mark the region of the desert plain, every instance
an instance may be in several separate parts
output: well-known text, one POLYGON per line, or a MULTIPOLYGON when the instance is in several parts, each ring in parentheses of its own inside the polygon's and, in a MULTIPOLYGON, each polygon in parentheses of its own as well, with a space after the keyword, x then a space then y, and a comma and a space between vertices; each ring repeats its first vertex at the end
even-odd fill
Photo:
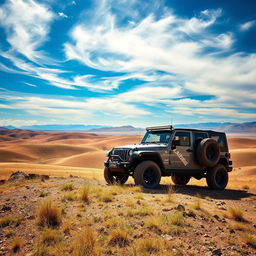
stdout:
POLYGON ((45 174, 50 176, 49 180, 39 179, 5 183, 0 186, 0 255, 25 255, 29 256, 66 255, 205 255, 256 255, 256 139, 254 134, 229 134, 228 139, 234 169, 229 175, 229 183, 225 191, 209 190, 204 179, 199 181, 192 179, 186 187, 172 185, 171 178, 162 178, 160 189, 148 190, 134 186, 132 178, 123 186, 107 186, 103 178, 103 164, 106 152, 115 146, 139 143, 141 135, 101 135, 79 132, 42 132, 6 129, 0 131, 0 180, 8 179, 12 172, 21 171, 25 173, 45 174), (51 210, 56 222, 51 222, 50 216, 51 210))

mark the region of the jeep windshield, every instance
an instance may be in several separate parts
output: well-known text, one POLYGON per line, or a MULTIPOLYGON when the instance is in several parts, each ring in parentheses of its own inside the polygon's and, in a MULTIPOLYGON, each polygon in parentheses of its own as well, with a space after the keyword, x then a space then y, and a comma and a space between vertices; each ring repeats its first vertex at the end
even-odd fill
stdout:
POLYGON ((172 132, 164 131, 147 131, 147 132, 141 142, 142 144, 153 143, 163 143, 167 144, 169 142, 172 132))

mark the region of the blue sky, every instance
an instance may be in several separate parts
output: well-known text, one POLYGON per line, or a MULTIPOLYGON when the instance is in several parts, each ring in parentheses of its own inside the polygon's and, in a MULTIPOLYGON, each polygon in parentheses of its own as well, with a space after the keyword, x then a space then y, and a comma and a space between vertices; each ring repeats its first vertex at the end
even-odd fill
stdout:
POLYGON ((133 125, 140 127, 151 125, 206 122, 238 122, 255 121, 256 117, 256 5, 255 1, 194 0, 144 1, 135 0, 89 1, 85 0, 65 1, 6 0, 0 2, 0 125, 69 124, 133 125))

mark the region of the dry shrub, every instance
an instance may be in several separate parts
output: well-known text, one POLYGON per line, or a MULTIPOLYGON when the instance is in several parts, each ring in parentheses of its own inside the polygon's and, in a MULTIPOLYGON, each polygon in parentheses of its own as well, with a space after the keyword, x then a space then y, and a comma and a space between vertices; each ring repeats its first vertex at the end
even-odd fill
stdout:
POLYGON ((153 255, 158 253, 161 249, 162 244, 158 239, 150 238, 143 238, 145 239, 140 239, 137 244, 137 248, 140 252, 145 253, 147 254, 145 255, 153 255))
POLYGON ((169 185, 167 189, 167 202, 173 202, 173 195, 175 192, 174 186, 170 185, 169 185))
POLYGON ((162 216, 151 216, 146 219, 145 220, 145 226, 149 228, 157 231, 161 231, 161 227, 163 223, 163 221, 162 216))
POLYGON ((121 248, 129 245, 128 233, 127 232, 125 229, 118 228, 111 231, 110 235, 110 239, 109 240, 108 245, 113 246, 117 246, 121 247, 121 248))
POLYGON ((86 228, 78 235, 74 243, 74 256, 90 256, 95 254, 95 245, 96 241, 93 233, 90 228, 86 228))
POLYGON ((230 218, 235 220, 238 221, 245 221, 245 220, 243 216, 243 212, 239 209, 230 207, 229 209, 228 207, 228 213, 230 218))
POLYGON ((62 190, 65 191, 71 191, 75 189, 74 185, 70 183, 66 184, 65 183, 62 187, 62 190))
POLYGON ((51 229, 47 229, 45 230, 44 230, 41 236, 41 240, 43 244, 48 245, 53 245, 62 240, 62 237, 59 231, 51 229))
POLYGON ((256 249, 256 236, 254 235, 249 234, 245 234, 244 239, 247 245, 248 245, 256 249))
POLYGON ((43 226, 54 227, 58 226, 61 222, 61 218, 60 209, 56 206, 49 200, 44 200, 40 205, 37 213, 38 223, 39 225, 43 226))
POLYGON ((12 242, 11 248, 12 252, 16 253, 19 252, 23 244, 23 240, 17 237, 15 237, 12 242))
POLYGON ((71 191, 67 192, 66 192, 63 197, 62 200, 63 201, 75 201, 76 199, 77 198, 75 193, 71 191))
POLYGON ((84 185, 80 192, 80 199, 83 201, 87 203, 89 202, 89 197, 90 189, 89 185, 84 185))
POLYGON ((196 210, 200 210, 202 208, 201 203, 201 199, 200 198, 196 198, 192 206, 192 208, 196 210))
POLYGON ((182 226, 184 223, 185 222, 184 218, 183 213, 179 212, 177 213, 176 213, 173 215, 169 217, 168 222, 173 225, 182 226))
POLYGON ((22 219, 11 215, 6 215, 8 216, 5 216, 1 218, 0 219, 0 227, 6 227, 12 225, 16 225, 16 226, 20 224, 18 223, 20 223, 22 219))
POLYGON ((245 226, 243 223, 237 222, 238 223, 234 223, 230 225, 230 229, 243 231, 247 230, 246 224, 245 226))

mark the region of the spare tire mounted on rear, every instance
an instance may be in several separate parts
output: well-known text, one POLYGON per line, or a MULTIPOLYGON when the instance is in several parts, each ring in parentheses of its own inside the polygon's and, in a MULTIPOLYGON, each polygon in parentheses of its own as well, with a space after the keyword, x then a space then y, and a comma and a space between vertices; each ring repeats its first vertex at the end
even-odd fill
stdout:
POLYGON ((214 140, 210 138, 204 138, 199 144, 196 151, 196 155, 198 162, 202 165, 206 167, 211 167, 215 166, 218 162, 220 158, 220 148, 218 143, 214 140))

